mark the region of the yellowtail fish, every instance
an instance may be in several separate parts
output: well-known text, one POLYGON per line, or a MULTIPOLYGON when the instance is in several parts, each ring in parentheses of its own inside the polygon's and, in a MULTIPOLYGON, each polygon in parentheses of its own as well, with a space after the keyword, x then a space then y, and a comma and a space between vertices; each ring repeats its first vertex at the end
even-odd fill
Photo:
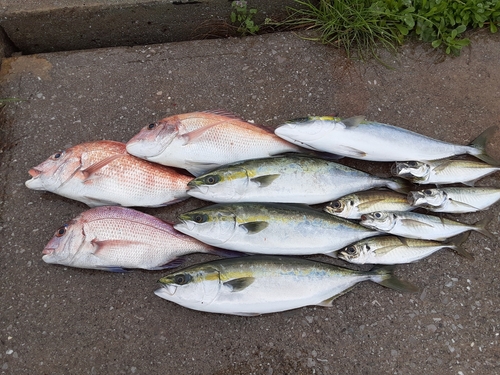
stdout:
POLYGON ((159 281, 162 287, 154 292, 157 296, 188 308, 205 312, 249 316, 285 311, 311 305, 327 307, 331 307, 335 299, 360 282, 370 280, 386 287, 401 291, 416 291, 417 288, 393 275, 391 267, 380 267, 367 271, 357 271, 311 260, 290 257, 268 256, 251 256, 240 258, 218 260, 196 265, 163 277, 159 281))
POLYGON ((408 200, 406 195, 390 191, 378 190, 371 190, 347 195, 329 203, 324 209, 325 212, 337 216, 349 219, 360 219, 363 214, 370 213, 376 211, 410 211, 416 208, 409 204, 408 200))
POLYGON ((376 176, 325 159, 294 154, 289 155, 243 161, 220 167, 189 182, 188 194, 197 198, 219 203, 250 202, 265 202, 315 204, 327 202, 347 194, 379 187, 385 187, 405 193, 409 192, 409 185, 407 181, 397 178, 384 178, 376 176))
POLYGON ((185 169, 196 176, 200 175, 222 165, 241 160, 265 157, 288 152, 300 152, 299 147, 283 140, 267 129, 254 125, 231 114, 220 112, 195 112, 167 117, 145 127, 127 143, 127 151, 131 154, 147 160, 161 164, 185 169))
POLYGON ((414 160, 423 161, 441 159, 463 154, 470 154, 493 165, 499 163, 485 153, 485 146, 489 138, 494 134, 498 127, 494 126, 487 129, 468 146, 458 145, 434 139, 399 127, 366 120, 361 116, 343 120, 335 117, 310 117, 291 121, 275 129, 275 134, 288 141, 303 147, 358 159, 386 162, 414 160))
POLYGON ((182 263, 181 256, 192 253, 207 253, 234 257, 234 253, 214 248, 176 231, 171 225, 159 219, 141 212, 128 208, 113 206, 105 206, 89 209, 59 228, 44 249, 42 258, 46 263, 57 264, 74 267, 114 271, 121 271, 136 268, 154 270, 176 267, 182 263))
POLYGON ((492 239, 496 238, 486 229, 486 225, 492 220, 491 216, 473 225, 464 224, 459 222, 448 219, 435 216, 411 212, 385 212, 376 212, 362 215, 360 224, 372 229, 391 234, 408 238, 422 239, 442 241, 455 236, 466 231, 474 230, 492 239))
POLYGON ((500 200, 500 188, 480 187, 445 187, 441 188, 425 189, 417 191, 408 192, 408 200, 414 207, 422 207, 434 212, 461 213, 467 213, 474 212, 486 209, 495 203, 500 200))
POLYGON ((423 259, 444 248, 448 248, 454 250, 462 256, 473 261, 473 256, 462 248, 461 245, 468 237, 470 232, 465 232, 444 242, 397 237, 395 236, 381 236, 363 240, 349 246, 338 252, 338 257, 348 262, 356 264, 384 264, 388 265, 414 262, 423 259))
POLYGON ((468 185, 473 186, 476 181, 495 172, 500 170, 500 167, 491 165, 480 161, 472 160, 463 160, 446 159, 423 162, 413 161, 399 162, 395 163, 392 168, 393 175, 406 179, 417 184, 443 184, 462 183, 468 185))
POLYGON ((145 161, 128 154, 123 143, 112 141, 96 141, 80 144, 56 153, 39 165, 33 168, 28 173, 33 177, 25 183, 28 188, 36 190, 45 190, 72 199, 83 202, 91 207, 107 205, 157 207, 168 205, 189 198, 186 191, 191 177, 179 173, 173 169, 145 161))
POLYGON ((211 245, 226 249, 259 254, 292 255, 324 254, 336 257, 334 252, 339 249, 361 239, 381 234, 381 233, 324 212, 307 207, 281 204, 261 203, 236 203, 232 204, 217 204, 190 211, 179 216, 180 221, 174 228, 199 240, 211 245))

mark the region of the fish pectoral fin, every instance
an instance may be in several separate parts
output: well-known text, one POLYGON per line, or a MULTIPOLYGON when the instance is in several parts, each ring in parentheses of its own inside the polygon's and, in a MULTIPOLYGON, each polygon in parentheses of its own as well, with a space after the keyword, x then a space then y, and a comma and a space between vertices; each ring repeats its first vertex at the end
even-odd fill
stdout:
POLYGON ((455 205, 459 207, 464 207, 470 209, 472 209, 478 211, 481 209, 470 204, 463 202, 451 199, 449 200, 455 205))
POLYGON ((269 223, 265 221, 257 221, 253 222, 249 222, 242 224, 238 225, 244 228, 247 230, 248 234, 255 234, 265 229, 269 226, 269 223))
POLYGON ((225 122, 223 121, 218 121, 211 124, 205 126, 201 128, 182 134, 181 136, 185 141, 185 145, 198 139, 203 136, 204 136, 205 132, 212 128, 225 122))
POLYGON ((238 292, 243 290, 253 283, 256 279, 253 277, 242 277, 244 278, 239 278, 228 281, 223 283, 224 286, 230 289, 231 292, 238 292))
POLYGON ((347 128, 354 128, 356 127, 364 121, 365 121, 365 117, 363 116, 356 116, 352 117, 342 120, 342 122, 346 127, 347 128))
POLYGON ((400 247, 400 245, 388 245, 390 246, 385 246, 378 248, 373 252, 377 254, 378 255, 383 255, 388 253, 400 247))
POLYGON ((123 250, 123 248, 132 245, 140 244, 136 241, 118 240, 102 240, 94 239, 90 241, 93 246, 95 250, 94 249, 93 255, 97 256, 101 255, 102 252, 119 251, 123 250))
POLYGON ((85 199, 84 203, 88 205, 89 207, 108 206, 116 206, 117 204, 116 202, 104 200, 101 199, 88 196, 82 196, 82 199, 85 199))
POLYGON ((431 224, 412 219, 401 219, 400 222, 404 225, 418 226, 423 227, 421 226, 428 227, 435 227, 431 224))
POLYGON ((84 176, 86 180, 87 179, 105 166, 109 164, 118 158, 126 156, 126 154, 115 154, 93 164, 86 168, 81 170, 81 172, 84 176))
POLYGON ((453 160, 449 159, 451 160, 445 160, 440 164, 433 169, 433 172, 436 174, 438 174, 446 168, 451 164, 453 163, 453 160))
POLYGON ((352 286, 337 294, 315 305, 325 307, 330 307, 333 305, 333 301, 339 297, 349 292, 354 286, 352 286))
POLYGON ((338 152, 339 152, 344 155, 360 158, 366 156, 366 153, 363 151, 356 149, 352 147, 346 146, 338 146, 335 151, 338 152))
POLYGON ((368 209, 373 205, 380 202, 384 201, 384 199, 383 198, 379 198, 377 199, 375 198, 371 200, 366 202, 361 203, 358 205, 358 209, 363 211, 368 209))
POLYGON ((253 182, 259 185, 259 187, 266 187, 270 185, 273 181, 279 177, 280 177, 280 174, 273 174, 269 175, 265 175, 249 179, 253 182))

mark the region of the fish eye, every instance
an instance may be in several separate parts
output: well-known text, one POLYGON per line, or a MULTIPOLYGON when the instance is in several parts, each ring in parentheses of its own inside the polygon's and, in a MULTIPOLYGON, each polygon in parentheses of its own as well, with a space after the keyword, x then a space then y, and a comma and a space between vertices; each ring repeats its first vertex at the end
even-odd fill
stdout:
POLYGON ((379 219, 383 216, 382 215, 380 212, 376 212, 375 214, 374 212, 374 217, 378 219, 379 219))
POLYGON ((205 214, 196 214, 195 216, 194 214, 193 221, 195 221, 197 223, 203 223, 207 221, 208 220, 208 216, 205 214))
POLYGON ((179 274, 175 276, 174 279, 175 284, 182 285, 184 285, 191 281, 192 277, 188 274, 179 274))
POLYGON ((156 123, 152 123, 148 125, 148 129, 151 130, 155 128, 156 127, 156 123))
POLYGON ((61 157, 63 153, 61 152, 57 152, 57 153, 53 155, 54 160, 55 159, 59 159, 61 157))
POLYGON ((408 166, 413 167, 417 167, 418 165, 416 161, 409 161, 408 164, 408 166))
POLYGON ((342 203, 339 201, 336 201, 332 202, 331 206, 336 209, 338 209, 342 208, 342 203))
POLYGON ((205 176, 204 182, 209 185, 212 185, 218 183, 220 180, 220 176, 216 175, 210 175, 206 177, 205 176))
POLYGON ((345 252, 349 255, 353 255, 356 254, 356 248, 353 246, 349 246, 345 248, 345 252))
POLYGON ((61 227, 56 231, 55 236, 57 237, 61 237, 66 233, 67 229, 67 225, 65 225, 61 227))
POLYGON ((425 191, 424 189, 424 194, 427 195, 432 195, 432 190, 428 189, 426 189, 425 191))

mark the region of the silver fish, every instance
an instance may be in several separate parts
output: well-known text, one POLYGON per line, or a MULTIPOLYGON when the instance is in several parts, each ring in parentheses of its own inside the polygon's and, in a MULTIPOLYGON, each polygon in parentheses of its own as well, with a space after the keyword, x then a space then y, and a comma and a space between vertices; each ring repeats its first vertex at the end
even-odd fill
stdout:
POLYGON ((351 222, 308 207, 266 203, 237 203, 233 204, 217 204, 190 211, 179 216, 181 223, 176 224, 174 228, 205 243, 225 249, 262 254, 291 255, 323 254, 335 256, 334 251, 361 239, 381 234, 351 222))
POLYGON ((410 211, 416 208, 408 203, 408 200, 406 195, 390 191, 378 190, 371 190, 347 195, 329 203, 324 209, 325 212, 337 216, 349 219, 360 219, 363 214, 370 213, 376 211, 410 211))
POLYGON ((495 132, 498 127, 494 126, 487 129, 468 146, 457 145, 431 138, 399 127, 366 120, 361 116, 343 120, 335 117, 310 117, 303 119, 293 120, 277 128, 275 134, 288 141, 303 147, 319 151, 323 151, 358 159, 387 162, 394 161, 417 160, 422 161, 440 159, 463 154, 469 154, 493 164, 499 163, 485 153, 485 147, 487 140, 495 132))
POLYGON ((130 268, 139 268, 151 270, 156 270, 180 266, 182 262, 181 256, 197 252, 221 255, 232 255, 232 253, 218 249, 212 247, 174 230, 172 225, 154 217, 132 209, 115 206, 105 206, 89 209, 59 228, 44 249, 42 259, 47 263, 75 267, 114 271, 120 271, 130 268))
POLYGON ((410 180, 411 182, 419 184, 444 184, 461 183, 472 186, 478 180, 499 170, 500 167, 491 165, 480 161, 470 160, 462 160, 444 159, 424 162, 414 161, 398 162, 393 165, 392 170, 393 175, 410 180))
POLYGON ((331 307, 335 298, 345 293, 357 283, 368 280, 399 291, 417 291, 414 286, 397 278, 393 275, 391 267, 378 267, 366 272, 353 270, 315 261, 290 257, 268 256, 250 256, 237 259, 223 259, 196 265, 163 277, 158 282, 163 286, 154 292, 157 296, 188 308, 205 312, 249 316, 285 311, 311 305, 331 307))
POLYGON ((185 169, 194 175, 198 176, 222 165, 236 161, 269 156, 287 152, 300 152, 299 147, 283 140, 267 129, 254 125, 231 114, 215 111, 217 112, 196 112, 171 116, 145 127, 127 143, 127 151, 131 154, 141 158, 161 164, 185 169))
POLYGON ((435 216, 411 212, 386 212, 376 212, 362 215, 360 224, 369 228, 395 235, 410 238, 433 240, 441 241, 457 235, 466 231, 474 230, 492 239, 495 237, 486 229, 486 225, 493 219, 489 217, 473 225, 464 224, 459 222, 435 216))
POLYGON ((473 256, 462 248, 461 245, 469 236, 469 232, 465 232, 444 242, 406 238, 391 236, 383 236, 366 239, 350 245, 338 252, 338 257, 348 262, 356 264, 398 264, 414 262, 422 259, 444 248, 450 248, 468 259, 473 260, 473 256))
POLYGON ((293 154, 284 156, 243 161, 224 166, 197 178, 188 183, 188 194, 197 198, 220 203, 247 202, 266 202, 316 204, 326 202, 350 193, 380 187, 385 187, 405 193, 409 190, 408 183, 402 179, 386 178, 379 177, 330 161, 319 158, 293 154))
POLYGON ((500 200, 500 188, 480 187, 448 187, 442 188, 425 189, 417 191, 408 192, 408 200, 414 207, 422 207, 434 212, 461 213, 467 213, 474 212, 486 209, 495 203, 500 200))

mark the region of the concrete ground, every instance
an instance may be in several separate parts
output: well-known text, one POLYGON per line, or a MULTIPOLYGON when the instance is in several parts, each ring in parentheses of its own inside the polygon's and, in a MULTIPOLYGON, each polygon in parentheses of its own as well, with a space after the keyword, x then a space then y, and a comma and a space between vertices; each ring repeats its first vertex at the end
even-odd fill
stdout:
MULTIPOLYGON (((40 252, 59 226, 88 208, 82 204, 51 194, 26 189, 27 171, 57 151, 82 142, 104 138, 126 142, 146 124, 172 114, 211 109, 224 109, 271 128, 291 118, 338 113, 343 117, 358 115, 407 128, 435 138, 465 145, 487 127, 500 123, 500 34, 477 33, 459 58, 449 58, 414 43, 403 47, 397 57, 383 56, 394 68, 388 69, 375 62, 357 62, 346 59, 339 51, 297 37, 294 33, 277 33, 262 36, 19 56, 3 60, 0 75, 0 96, 23 99, 3 107, 1 132, 0 269, 0 374, 384 374, 500 374, 500 307, 498 245, 500 203, 481 213, 448 216, 470 224, 491 216, 490 231, 497 237, 495 241, 473 232, 463 247, 476 256, 473 263, 446 249, 418 263, 397 267, 397 275, 421 287, 420 293, 403 294, 366 282, 336 300, 333 308, 307 307, 287 312, 257 317, 224 316, 189 310, 154 296, 157 279, 168 272, 135 271, 121 274, 71 268, 44 264, 40 252)), ((194 199, 167 208, 143 210, 164 219, 174 220, 178 213, 203 204, 194 199)), ((388 175, 390 165, 346 160, 342 161, 374 174, 388 175)), ((482 180, 476 185, 500 187, 500 172, 482 180)), ((489 146, 490 153, 500 159, 500 133, 496 134, 489 146)), ((188 265, 215 257, 196 254, 187 258, 188 265)), ((339 264, 335 259, 313 258, 339 264)))

